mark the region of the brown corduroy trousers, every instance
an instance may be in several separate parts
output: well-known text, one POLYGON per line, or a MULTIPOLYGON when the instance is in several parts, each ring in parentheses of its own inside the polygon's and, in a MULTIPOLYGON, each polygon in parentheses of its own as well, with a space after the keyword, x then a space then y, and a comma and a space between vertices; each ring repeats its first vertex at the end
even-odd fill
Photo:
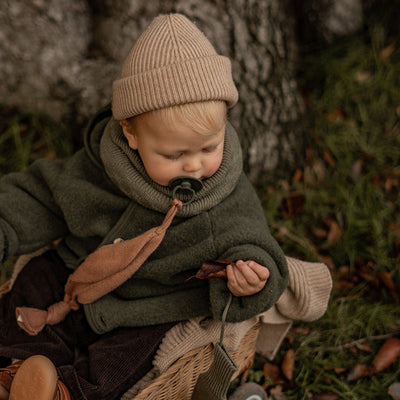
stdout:
POLYGON ((15 308, 19 306, 29 306, 44 309, 55 302, 62 300, 64 292, 64 286, 71 271, 66 268, 61 258, 53 250, 31 260, 18 276, 12 290, 0 300, 0 366, 7 366, 12 358, 25 359, 32 355, 39 354, 45 355, 55 364, 60 378, 70 391, 72 400, 112 400, 117 399, 146 374, 152 367, 152 361, 156 351, 164 335, 175 324, 164 324, 150 327, 132 328, 119 328, 102 336, 93 332, 87 322, 82 308, 69 314, 62 323, 52 326, 47 326, 36 336, 30 336, 17 326, 15 314, 15 308))

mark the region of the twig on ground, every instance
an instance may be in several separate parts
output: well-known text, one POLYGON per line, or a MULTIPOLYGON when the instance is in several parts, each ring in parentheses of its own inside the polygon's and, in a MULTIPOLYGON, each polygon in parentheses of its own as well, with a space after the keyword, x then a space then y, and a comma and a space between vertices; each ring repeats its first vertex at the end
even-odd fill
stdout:
POLYGON ((370 336, 363 338, 344 344, 337 346, 328 347, 323 350, 326 351, 340 351, 344 349, 353 347, 363 343, 367 341, 373 341, 384 340, 392 337, 400 333, 400 330, 391 333, 380 335, 370 336))

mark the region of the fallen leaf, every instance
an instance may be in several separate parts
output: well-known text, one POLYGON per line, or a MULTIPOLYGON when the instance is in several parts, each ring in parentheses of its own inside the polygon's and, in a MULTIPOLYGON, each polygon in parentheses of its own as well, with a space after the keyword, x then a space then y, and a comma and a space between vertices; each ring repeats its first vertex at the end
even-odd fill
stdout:
POLYGON ((346 380, 351 381, 356 380, 363 377, 371 375, 372 367, 366 364, 355 364, 352 369, 349 373, 346 380))
POLYGON ((357 275, 361 277, 364 281, 370 282, 377 286, 379 285, 379 280, 377 276, 375 271, 376 267, 372 262, 369 261, 365 264, 361 264, 357 269, 357 275))
POLYGON ((331 112, 326 114, 326 118, 331 122, 339 122, 344 120, 345 114, 343 109, 338 107, 337 107, 331 112))
POLYGON ((372 365, 374 369, 374 372, 380 372, 390 366, 400 355, 400 339, 394 338, 388 338, 378 352, 375 358, 372 362, 372 365))
POLYGON ((186 281, 194 278, 201 279, 206 279, 210 278, 219 277, 226 278, 226 266, 236 262, 232 260, 218 260, 216 261, 205 261, 195 275, 190 277, 186 281))
POLYGON ((326 149, 324 149, 323 152, 323 156, 325 161, 331 166, 335 166, 335 162, 330 152, 326 149))
POLYGON ((389 291, 389 292, 395 301, 398 302, 399 298, 395 284, 393 280, 393 277, 391 272, 385 271, 381 271, 377 273, 378 277, 378 278, 389 291))
POLYGON ((330 256, 318 254, 318 260, 326 264, 330 270, 333 270, 335 267, 335 265, 332 257, 330 256))
POLYGON ((304 194, 300 192, 293 192, 284 197, 284 198, 281 203, 281 209, 282 213, 285 218, 289 218, 295 216, 299 214, 304 210, 305 198, 304 194))
POLYGON ((355 78, 357 82, 362 83, 366 82, 371 76, 371 72, 367 71, 359 71, 358 73, 357 71, 355 78))
POLYGON ((393 189, 397 190, 399 185, 399 182, 398 178, 388 177, 385 182, 384 186, 387 193, 391 191, 393 189))
POLYGON ((395 45, 393 44, 391 44, 383 49, 380 53, 379 58, 383 61, 391 55, 395 49, 395 45))
POLYGON ((337 244, 342 236, 343 233, 342 230, 339 225, 335 220, 332 220, 330 224, 327 240, 330 244, 335 245, 337 244))
POLYGON ((337 275, 339 279, 350 279, 351 276, 350 267, 346 265, 343 265, 337 268, 337 275))
POLYGON ((289 334, 292 333, 296 335, 303 336, 308 335, 310 332, 310 328, 307 326, 299 325, 291 328, 289 334))
POLYGON ((377 373, 381 372, 392 364, 400 355, 400 339, 394 338, 388 338, 378 352, 371 364, 355 364, 353 368, 348 375, 347 379, 350 381, 354 380, 377 373))
POLYGON ((327 237, 328 233, 325 229, 314 226, 312 226, 311 229, 312 232, 315 237, 319 239, 325 239, 327 237))
POLYGON ((355 183, 359 181, 361 176, 363 163, 362 160, 358 160, 352 165, 351 170, 351 176, 353 180, 355 183))
POLYGON ((272 398, 272 400, 286 400, 287 398, 283 392, 282 387, 279 385, 270 390, 270 394, 272 398))
POLYGON ((293 349, 289 349, 285 354, 284 358, 283 359, 281 367, 283 375, 290 381, 293 377, 294 367, 295 357, 295 353, 293 349))
POLYGON ((299 169, 297 169, 294 174, 292 179, 292 183, 296 183, 300 182, 303 176, 303 172, 299 169))
POLYGON ((316 394, 312 394, 311 399, 314 400, 336 400, 339 398, 338 394, 334 393, 320 393, 316 394))
POLYGON ((400 400, 400 382, 396 382, 392 384, 391 384, 388 389, 388 393, 393 399, 394 400, 400 400))
MULTIPOLYGON (((273 384, 283 383, 283 380, 280 369, 277 365, 267 362, 264 365, 263 369, 263 373, 265 378, 269 378, 269 380, 273 382, 273 384)), ((265 388, 271 385, 267 384, 265 388)))

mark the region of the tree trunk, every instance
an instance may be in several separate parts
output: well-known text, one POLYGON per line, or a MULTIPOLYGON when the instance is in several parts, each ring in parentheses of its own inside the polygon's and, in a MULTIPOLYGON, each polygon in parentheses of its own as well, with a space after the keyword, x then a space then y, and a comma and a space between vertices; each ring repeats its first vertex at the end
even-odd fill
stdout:
POLYGON ((137 37, 157 14, 169 12, 180 12, 192 19, 211 41, 219 52, 231 58, 234 78, 240 94, 240 101, 231 111, 230 120, 240 133, 244 152, 245 167, 253 182, 260 179, 264 182, 287 176, 303 162, 303 134, 300 124, 303 108, 295 80, 297 47, 294 37, 294 16, 289 14, 287 1, 269 0, 180 0, 176 1, 118 0, 90 0, 86 3, 80 0, 14 0, 0 4, 0 74, 0 78, 5 87, 0 91, 0 103, 31 111, 40 110, 71 127, 80 125, 101 106, 110 102, 112 81, 118 77, 120 64, 137 37))

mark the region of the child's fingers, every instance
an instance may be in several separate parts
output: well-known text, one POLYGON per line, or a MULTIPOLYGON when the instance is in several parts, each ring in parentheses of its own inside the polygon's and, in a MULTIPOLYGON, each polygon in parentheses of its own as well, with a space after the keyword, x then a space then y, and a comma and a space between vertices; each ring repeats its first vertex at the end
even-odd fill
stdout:
POLYGON ((230 280, 231 285, 237 288, 241 288, 246 286, 247 282, 245 278, 241 272, 235 267, 237 266, 229 265, 227 267, 227 277, 229 282, 230 280))
POLYGON ((236 264, 237 269, 236 267, 237 273, 241 275, 247 284, 251 286, 256 286, 258 285, 260 281, 260 277, 254 269, 247 264, 249 263, 239 260, 236 264))
POLYGON ((228 265, 226 269, 227 273, 228 282, 227 283, 228 287, 232 294, 236 296, 241 296, 248 295, 248 288, 249 286, 242 275, 237 269, 238 268, 231 266, 233 265, 228 265))
POLYGON ((270 275, 270 273, 269 269, 253 261, 249 261, 248 264, 249 267, 257 274, 258 278, 262 281, 267 281, 270 275))
POLYGON ((249 261, 245 262, 239 259, 235 264, 228 265, 226 269, 228 281, 228 288, 235 296, 245 296, 257 293, 264 287, 269 275, 268 269, 253 261, 249 261))
POLYGON ((258 285, 260 281, 264 283, 268 280, 270 273, 268 269, 261 265, 253 261, 243 262, 245 261, 237 261, 236 265, 240 271, 241 271, 248 283, 254 286, 258 285))

